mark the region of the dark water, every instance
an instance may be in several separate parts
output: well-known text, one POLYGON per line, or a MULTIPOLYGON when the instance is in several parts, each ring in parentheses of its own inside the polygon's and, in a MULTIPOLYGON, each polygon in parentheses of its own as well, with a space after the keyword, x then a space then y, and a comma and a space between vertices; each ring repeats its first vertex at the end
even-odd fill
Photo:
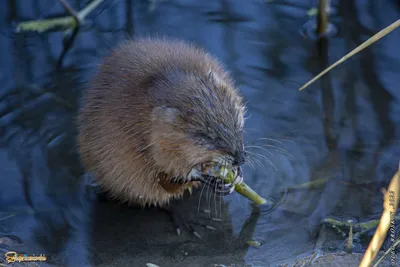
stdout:
MULTIPOLYGON (((31 254, 46 254, 48 261, 30 266, 144 266, 149 262, 163 266, 205 266, 239 264, 234 266, 274 266, 313 254, 322 220, 327 217, 364 219, 378 216, 382 208, 380 188, 386 187, 397 167, 400 159, 399 126, 400 116, 400 51, 400 30, 395 31, 337 68, 302 92, 296 90, 320 71, 375 33, 400 18, 400 2, 392 0, 376 1, 331 1, 331 21, 335 30, 325 41, 309 37, 316 19, 306 14, 318 1, 291 1, 237 0, 205 1, 193 0, 137 1, 107 0, 88 16, 89 24, 80 31, 60 64, 59 58, 63 50, 63 32, 15 34, 13 30, 16 22, 63 15, 65 10, 55 0, 5 1, 1 3, 0 58, 0 165, 1 170, 0 209, 0 252, 14 251, 31 254), (215 227, 215 231, 198 226, 197 230, 204 237, 201 241, 187 233, 177 236, 167 215, 152 209, 143 210, 107 202, 98 202, 80 165, 75 142, 76 131, 74 121, 79 98, 101 57, 128 36, 150 35, 167 35, 194 42, 220 58, 234 77, 248 104, 245 139, 255 167, 245 168, 246 182, 263 196, 278 200, 286 188, 317 179, 328 179, 327 183, 315 189, 290 190, 283 204, 272 212, 254 215, 248 202, 236 194, 225 197, 223 204, 213 201, 212 196, 202 196, 201 207, 198 213, 199 191, 178 205, 187 217, 215 227), (210 221, 204 213, 205 208, 223 218, 222 222, 210 221), (254 239, 263 243, 260 248, 247 247, 246 241, 254 239)), ((344 238, 330 232, 331 236, 320 249, 326 252, 343 249, 344 238)), ((69 0, 70 5, 79 11, 88 1, 69 0)), ((367 243, 361 241, 355 249, 364 249, 367 243)))

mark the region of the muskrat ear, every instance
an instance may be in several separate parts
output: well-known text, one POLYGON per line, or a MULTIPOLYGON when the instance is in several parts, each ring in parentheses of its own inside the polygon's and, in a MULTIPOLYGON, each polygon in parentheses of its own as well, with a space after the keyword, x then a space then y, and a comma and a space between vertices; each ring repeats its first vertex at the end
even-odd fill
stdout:
POLYGON ((166 106, 161 106, 153 109, 152 116, 152 120, 154 121, 156 120, 164 122, 164 123, 173 124, 177 123, 181 115, 181 113, 178 109, 166 106))

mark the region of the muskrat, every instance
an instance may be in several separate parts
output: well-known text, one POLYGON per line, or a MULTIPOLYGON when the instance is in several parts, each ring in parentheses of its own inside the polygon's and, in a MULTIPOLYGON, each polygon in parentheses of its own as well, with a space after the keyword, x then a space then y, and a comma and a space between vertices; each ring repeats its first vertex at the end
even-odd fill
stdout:
MULTIPOLYGON (((194 45, 179 40, 163 38, 144 38, 125 41, 105 58, 84 97, 78 116, 78 145, 82 163, 87 171, 93 173, 101 187, 108 191, 112 197, 123 201, 160 206, 168 204, 170 200, 181 197, 187 188, 196 187, 205 182, 213 187, 216 193, 231 193, 235 182, 226 186, 216 177, 210 176, 201 172, 201 166, 211 162, 238 168, 245 162, 246 155, 243 143, 243 133, 245 106, 230 76, 218 60, 194 45)), ((239 170, 238 177, 242 177, 239 170)))

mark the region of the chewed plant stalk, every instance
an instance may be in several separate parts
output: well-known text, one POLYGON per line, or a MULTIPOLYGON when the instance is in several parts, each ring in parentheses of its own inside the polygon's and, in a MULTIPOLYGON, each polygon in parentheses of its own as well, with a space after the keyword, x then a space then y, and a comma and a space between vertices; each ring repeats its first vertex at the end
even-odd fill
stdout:
MULTIPOLYGON (((240 183, 235 185, 235 191, 245 197, 254 202, 255 204, 260 205, 264 204, 268 201, 267 200, 259 195, 244 182, 243 181, 240 183)), ((234 183, 236 177, 234 171, 225 167, 221 167, 216 171, 216 175, 225 182, 228 183, 234 183)))

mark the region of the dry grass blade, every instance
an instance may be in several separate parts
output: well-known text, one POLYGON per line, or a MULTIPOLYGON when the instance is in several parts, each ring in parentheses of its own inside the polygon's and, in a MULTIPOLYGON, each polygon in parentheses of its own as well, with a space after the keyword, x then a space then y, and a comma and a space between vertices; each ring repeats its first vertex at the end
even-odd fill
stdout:
POLYGON ((303 90, 304 89, 321 77, 328 72, 338 65, 342 63, 346 60, 359 52, 374 43, 394 30, 400 26, 400 19, 399 19, 376 34, 347 54, 343 57, 327 68, 304 85, 300 88, 299 87, 299 91, 303 90))
POLYGON ((399 202, 400 188, 400 164, 397 171, 393 177, 389 185, 388 190, 384 192, 384 205, 383 203, 384 210, 381 216, 380 222, 370 243, 359 266, 362 267, 368 267, 372 262, 376 256, 383 243, 386 238, 388 230, 395 216, 399 202))
POLYGON ((388 249, 387 250, 382 257, 378 260, 374 266, 375 267, 376 267, 383 261, 386 256, 400 244, 400 237, 396 242, 392 244, 390 248, 388 249))

